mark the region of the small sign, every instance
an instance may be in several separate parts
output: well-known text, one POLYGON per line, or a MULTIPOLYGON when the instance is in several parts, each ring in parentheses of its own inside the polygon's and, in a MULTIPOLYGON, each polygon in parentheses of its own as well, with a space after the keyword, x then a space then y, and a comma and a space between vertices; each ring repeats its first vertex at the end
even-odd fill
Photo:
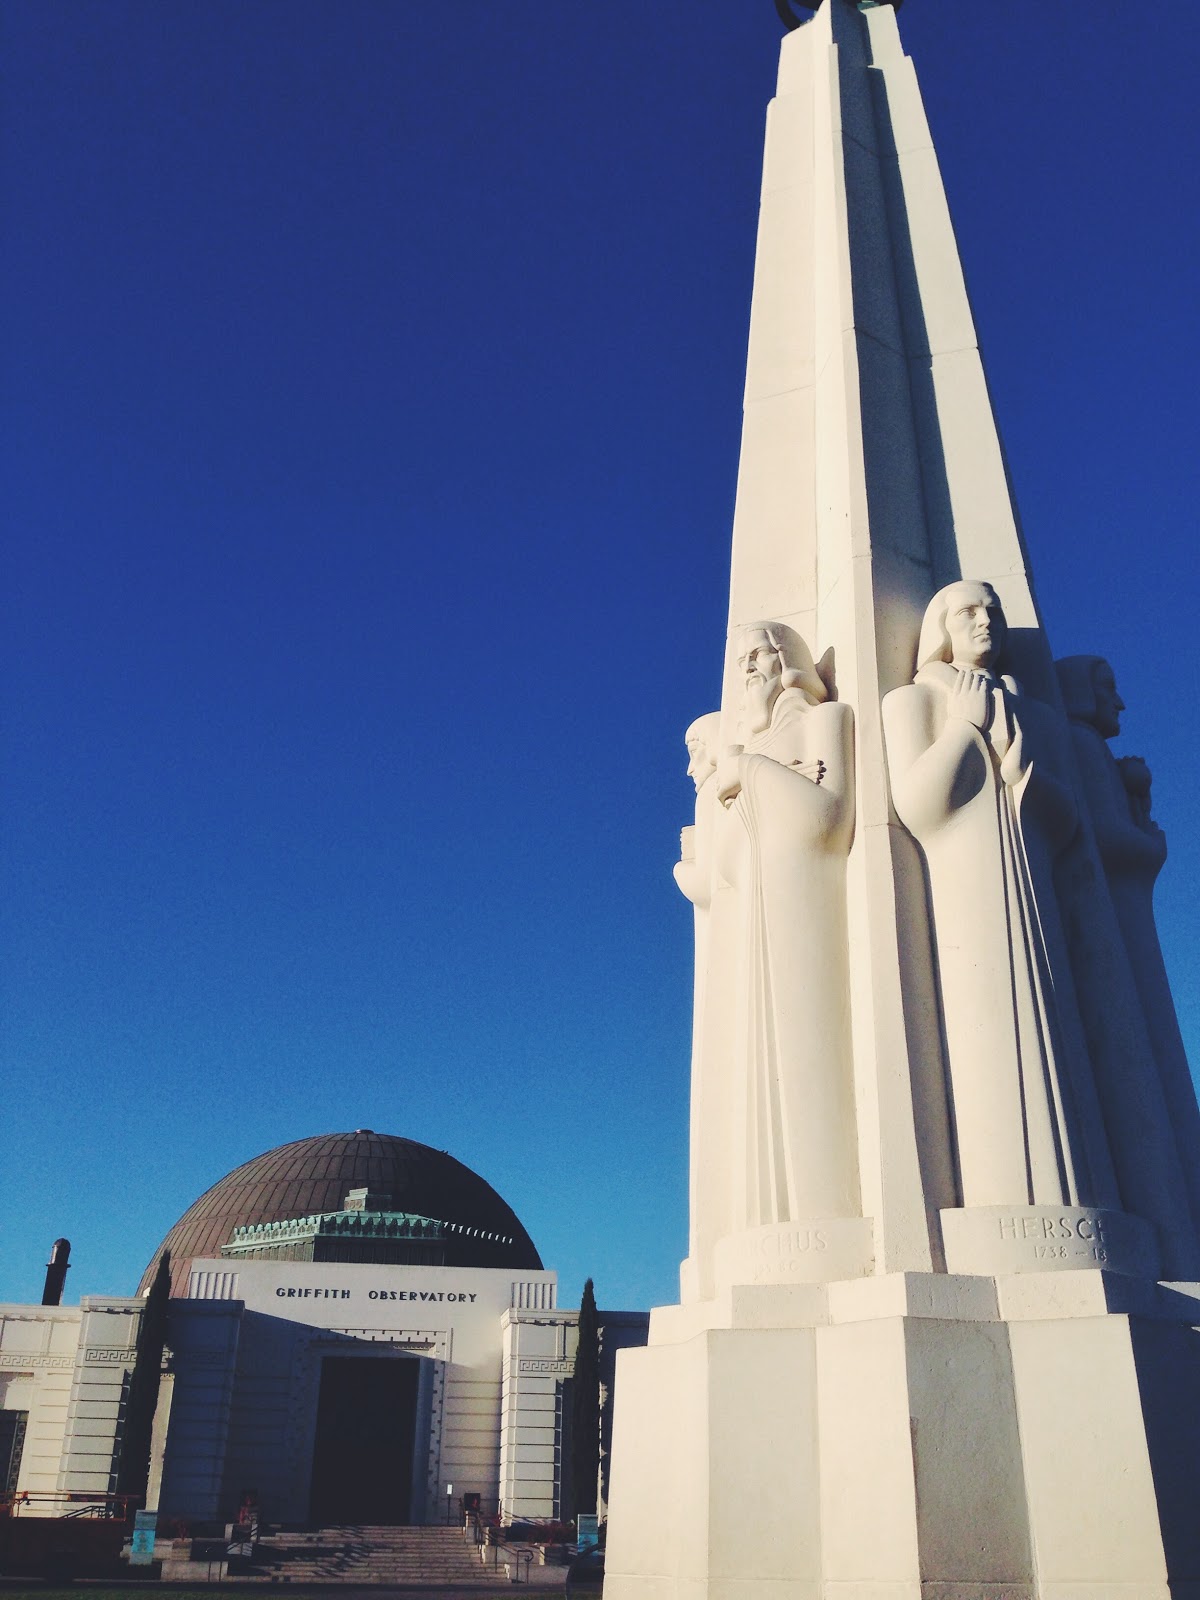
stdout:
POLYGON ((153 1562, 156 1530, 157 1511, 135 1511, 134 1529, 131 1540, 130 1565, 149 1565, 153 1562))
POLYGON ((599 1517, 594 1514, 580 1514, 577 1518, 577 1548, 581 1554, 587 1550, 595 1548, 598 1544, 598 1535, 599 1517))

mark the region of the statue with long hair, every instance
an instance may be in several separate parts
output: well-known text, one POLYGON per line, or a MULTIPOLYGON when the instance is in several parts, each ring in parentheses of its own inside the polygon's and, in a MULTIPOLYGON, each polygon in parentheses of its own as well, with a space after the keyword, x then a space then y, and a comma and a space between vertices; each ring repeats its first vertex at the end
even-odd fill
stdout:
POLYGON ((743 629, 736 644, 741 686, 740 742, 722 756, 717 773, 716 861, 719 873, 737 894, 739 938, 733 1134, 732 1221, 741 1230, 777 1223, 859 1216, 860 1202, 850 1031, 845 874, 854 828, 853 713, 833 700, 805 642, 789 626, 761 621, 743 629))
POLYGON ((1111 1206, 1120 1204, 1073 986, 1054 885, 1054 862, 1078 830, 1078 811, 1064 771, 1053 711, 1025 695, 1014 678, 1002 672, 1007 625, 999 598, 989 583, 965 580, 944 587, 929 603, 921 630, 914 682, 885 696, 883 713, 893 805, 924 853, 933 915, 935 950, 962 1204, 966 1206, 1028 1205, 1111 1206))

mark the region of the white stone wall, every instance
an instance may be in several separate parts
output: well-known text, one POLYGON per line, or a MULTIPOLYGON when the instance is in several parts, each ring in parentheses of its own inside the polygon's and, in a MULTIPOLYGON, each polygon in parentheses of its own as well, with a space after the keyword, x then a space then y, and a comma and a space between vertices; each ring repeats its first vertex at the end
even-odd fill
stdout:
POLYGON ((116 1461, 124 1420, 124 1406, 135 1360, 137 1334, 144 1304, 140 1299, 86 1296, 81 1299, 79 1340, 70 1389, 58 1488, 74 1494, 106 1494, 116 1491, 116 1461))
MULTIPOLYGON (((29 1415, 17 1485, 18 1492, 52 1493, 58 1490, 82 1315, 79 1307, 48 1307, 0 1304, 0 1408, 27 1411, 29 1415)), ((22 1514, 53 1514, 56 1507, 32 1503, 22 1514)))
POLYGON ((505 1519, 548 1519, 560 1514, 562 1500, 563 1384, 571 1377, 578 1340, 577 1311, 510 1311, 503 1319, 504 1339, 500 1455, 500 1508, 505 1519))

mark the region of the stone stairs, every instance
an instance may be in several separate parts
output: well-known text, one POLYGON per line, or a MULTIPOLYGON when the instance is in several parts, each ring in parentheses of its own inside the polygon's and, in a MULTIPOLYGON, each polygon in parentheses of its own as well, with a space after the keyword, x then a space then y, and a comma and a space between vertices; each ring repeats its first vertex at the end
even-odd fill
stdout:
POLYGON ((490 1553, 486 1566, 480 1560, 474 1545, 467 1542, 460 1526, 407 1527, 345 1525, 304 1532, 280 1532, 259 1538, 251 1568, 240 1574, 230 1573, 230 1578, 272 1583, 309 1584, 447 1586, 493 1587, 507 1582, 503 1567, 494 1570, 490 1553))

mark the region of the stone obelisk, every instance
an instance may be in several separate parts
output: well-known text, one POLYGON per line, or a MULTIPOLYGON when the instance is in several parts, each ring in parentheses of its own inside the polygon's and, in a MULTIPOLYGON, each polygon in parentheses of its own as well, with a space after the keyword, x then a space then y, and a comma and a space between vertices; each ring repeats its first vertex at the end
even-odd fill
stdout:
POLYGON ((1149 771, 1108 751, 1120 697, 1103 658, 1055 664, 1042 627, 938 167, 915 76, 890 5, 831 0, 785 39, 768 119, 720 705, 687 730, 697 805, 675 877, 695 908, 696 944, 689 1247, 678 1305, 654 1311, 648 1349, 623 1354, 614 1437, 606 1589, 610 1600, 776 1592, 787 1600, 1050 1600, 1161 1600, 1200 1580, 1200 1525, 1183 1492, 1200 1462, 1200 1123, 1153 929, 1150 894, 1166 848, 1149 812, 1149 771))

